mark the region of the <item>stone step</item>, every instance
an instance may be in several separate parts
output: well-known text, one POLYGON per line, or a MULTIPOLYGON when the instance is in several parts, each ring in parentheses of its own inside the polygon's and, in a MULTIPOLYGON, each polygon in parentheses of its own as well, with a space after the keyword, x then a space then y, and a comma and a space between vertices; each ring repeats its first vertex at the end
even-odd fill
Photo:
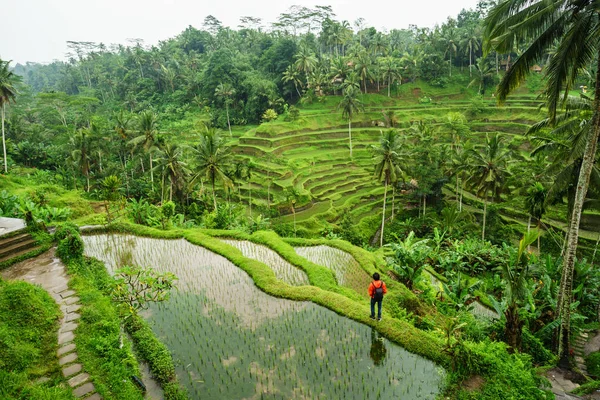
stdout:
POLYGON ((10 246, 21 241, 31 238, 31 235, 28 233, 23 233, 11 237, 0 239, 0 248, 4 248, 6 246, 10 246))
POLYGON ((92 383, 88 382, 80 386, 73 390, 73 392, 74 396, 79 398, 84 396, 95 391, 95 387, 92 383))
POLYGON ((57 351, 57 356, 60 357, 73 351, 77 348, 76 347, 75 343, 70 343, 62 347, 60 347, 57 351))
POLYGON ((68 377, 76 374, 82 371, 82 365, 80 364, 74 364, 72 365, 71 365, 62 369, 62 372, 64 377, 68 377))
POLYGON ((80 385, 89 380, 89 374, 85 373, 81 373, 69 379, 68 382, 69 386, 73 388, 80 385))
POLYGON ((42 247, 40 246, 36 246, 32 247, 26 248, 21 251, 17 253, 11 254, 7 256, 0 258, 0 263, 2 263, 9 260, 13 258, 15 258, 30 252, 38 249, 42 247))
POLYGON ((8 257, 15 253, 18 253, 24 250, 35 246, 35 241, 30 235, 29 238, 16 242, 12 243, 8 245, 0 244, 0 258, 8 257))
POLYGON ((75 352, 73 352, 59 359, 59 365, 62 366, 66 364, 69 364, 77 360, 78 358, 78 354, 75 352))
POLYGON ((90 396, 85 398, 84 400, 102 400, 102 398, 99 393, 95 393, 90 396))

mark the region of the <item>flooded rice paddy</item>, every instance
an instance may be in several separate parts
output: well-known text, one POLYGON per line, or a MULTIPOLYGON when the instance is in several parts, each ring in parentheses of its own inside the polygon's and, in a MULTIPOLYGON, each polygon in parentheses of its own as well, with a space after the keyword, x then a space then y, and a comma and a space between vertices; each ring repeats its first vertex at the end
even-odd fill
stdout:
POLYGON ((273 271, 278 279, 294 286, 309 285, 310 283, 308 277, 305 272, 299 269, 282 258, 278 253, 267 247, 253 243, 249 241, 222 239, 222 241, 240 250, 245 257, 255 259, 269 266, 273 271))
POLYGON ((258 290, 249 276, 225 258, 182 240, 161 240, 122 235, 85 236, 86 255, 96 257, 105 262, 110 272, 125 264, 136 264, 174 273, 179 277, 178 289, 166 303, 151 306, 145 316, 155 332, 171 351, 176 362, 177 375, 193 399, 434 399, 443 384, 444 371, 432 362, 409 352, 381 337, 369 327, 338 315, 329 310, 309 302, 297 302, 272 297, 258 290))
POLYGON ((367 289, 372 279, 361 267, 357 261, 350 254, 338 249, 323 245, 316 246, 294 247, 296 253, 316 264, 324 266, 330 269, 334 272, 337 281, 340 286, 344 286, 353 289, 363 296, 367 297, 367 289))

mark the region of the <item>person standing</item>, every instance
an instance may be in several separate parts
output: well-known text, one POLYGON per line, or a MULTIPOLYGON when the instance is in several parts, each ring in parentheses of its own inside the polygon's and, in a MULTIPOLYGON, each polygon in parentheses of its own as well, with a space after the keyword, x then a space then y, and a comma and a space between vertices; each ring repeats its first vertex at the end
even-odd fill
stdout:
POLYGON ((373 280, 370 284, 368 289, 368 293, 371 298, 371 313, 370 318, 375 320, 375 305, 377 302, 378 309, 377 320, 380 321, 382 312, 382 301, 384 296, 387 292, 386 286, 384 282, 380 280, 380 275, 377 273, 373 273, 373 280))

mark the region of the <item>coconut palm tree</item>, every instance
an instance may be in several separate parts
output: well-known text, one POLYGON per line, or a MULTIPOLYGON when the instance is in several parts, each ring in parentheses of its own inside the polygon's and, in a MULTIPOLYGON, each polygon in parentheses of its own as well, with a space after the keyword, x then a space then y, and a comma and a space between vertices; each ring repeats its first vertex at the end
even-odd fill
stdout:
POLYGON ((293 83, 299 97, 301 97, 302 96, 298 88, 298 85, 301 85, 301 81, 299 77, 299 73, 298 70, 293 66, 295 65, 290 64, 284 72, 282 78, 283 82, 287 82, 285 83, 291 82, 293 83))
POLYGON ((165 178, 168 178, 169 182, 169 201, 173 201, 173 192, 181 193, 185 179, 190 173, 186 163, 183 160, 183 153, 182 148, 175 144, 167 143, 158 150, 158 156, 156 160, 155 170, 161 171, 163 186, 165 178))
POLYGON ((380 67, 382 74, 382 78, 388 81, 388 97, 390 97, 390 93, 392 84, 397 81, 401 81, 402 78, 399 71, 399 68, 396 62, 396 59, 392 57, 385 57, 381 59, 380 67))
POLYGON ((226 107, 227 122, 230 136, 232 138, 232 134, 228 108, 231 101, 232 96, 234 96, 236 92, 234 88, 230 84, 226 83, 220 83, 215 90, 215 96, 223 99, 226 107))
POLYGON ((476 190, 476 195, 484 200, 484 204, 482 230, 482 240, 485 240, 485 232, 488 200, 491 194, 492 199, 499 200, 501 194, 506 188, 506 179, 509 174, 508 169, 509 157, 513 153, 502 145, 502 139, 498 133, 492 137, 486 136, 486 145, 478 148, 471 149, 469 153, 470 159, 470 168, 472 172, 466 183, 476 190))
POLYGON ((217 207, 215 185, 216 181, 220 180, 226 188, 232 186, 232 180, 226 175, 226 171, 232 162, 232 157, 229 149, 218 130, 207 127, 201 135, 199 144, 193 150, 196 163, 196 172, 191 181, 192 186, 199 179, 205 177, 211 182, 213 199, 214 211, 217 207))
POLYGON ((10 61, 5 62, 0 59, 0 99, 2 131, 3 156, 4 164, 4 173, 7 174, 7 156, 5 136, 5 115, 6 105, 11 101, 15 101, 17 93, 16 85, 18 78, 9 68, 10 61))
POLYGON ((344 118, 348 118, 349 132, 349 138, 350 158, 352 158, 352 135, 351 131, 352 119, 353 115, 363 109, 362 103, 358 100, 358 96, 357 89, 352 86, 348 86, 344 91, 343 97, 337 108, 342 110, 342 115, 344 118))
POLYGON ((317 63, 317 59, 312 50, 307 47, 309 46, 301 46, 298 52, 295 56, 296 60, 294 65, 297 70, 305 74, 306 84, 308 88, 309 85, 309 76, 313 71, 317 63))
POLYGON ((157 118, 154 112, 148 110, 143 112, 142 112, 139 118, 139 131, 140 135, 128 142, 135 147, 140 146, 148 153, 151 179, 151 183, 153 184, 153 158, 152 154, 156 149, 155 145, 156 141, 157 125, 157 118))
POLYGON ((544 92, 550 119, 554 121, 558 108, 565 102, 565 96, 573 86, 577 78, 584 69, 594 62, 597 66, 594 95, 593 117, 585 145, 572 214, 570 220, 566 250, 560 288, 558 306, 561 323, 559 338, 560 364, 566 368, 570 365, 569 350, 570 322, 574 265, 581 214, 594 164, 600 129, 600 54, 600 24, 597 0, 509 0, 500 3, 491 10, 486 18, 484 35, 486 52, 492 49, 505 53, 513 50, 516 38, 529 38, 530 43, 502 79, 498 87, 498 100, 503 101, 512 90, 519 85, 535 63, 544 56, 552 45, 558 43, 556 50, 545 69, 547 78, 544 92))
POLYGON ((531 218, 535 218, 537 222, 538 238, 537 247, 538 245, 538 252, 540 248, 540 236, 541 219, 546 210, 545 206, 548 190, 539 182, 535 182, 527 191, 525 199, 525 206, 529 213, 528 233, 530 226, 531 218))
POLYGON ((380 246, 383 246, 383 242, 385 223, 385 210, 388 185, 398 179, 398 177, 404 175, 404 173, 400 166, 402 161, 402 149, 399 135, 396 130, 391 129, 381 134, 379 146, 372 146, 375 163, 375 175, 379 181, 383 180, 384 186, 384 192, 382 218, 380 238, 380 246))

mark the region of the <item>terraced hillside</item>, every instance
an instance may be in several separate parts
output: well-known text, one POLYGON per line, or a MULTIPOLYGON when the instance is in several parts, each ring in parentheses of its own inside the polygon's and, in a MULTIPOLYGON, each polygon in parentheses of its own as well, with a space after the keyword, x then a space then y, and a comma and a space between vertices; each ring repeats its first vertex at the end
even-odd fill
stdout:
MULTIPOLYGON (((469 131, 467 138, 476 143, 484 141, 487 134, 499 132, 506 136, 512 147, 526 151, 531 147, 525 135, 528 126, 544 117, 533 94, 520 94, 513 96, 504 106, 498 106, 492 97, 487 98, 475 107, 473 102, 460 95, 448 94, 437 98, 426 104, 419 104, 418 98, 397 100, 377 95, 370 95, 363 99, 365 106, 364 112, 354 118, 352 126, 353 157, 350 158, 347 122, 335 106, 339 98, 328 97, 326 106, 315 110, 309 107, 302 109, 298 120, 293 122, 274 122, 263 124, 237 137, 234 146, 234 152, 254 164, 254 171, 250 182, 239 187, 236 194, 246 204, 252 199, 255 215, 257 206, 263 210, 267 207, 278 210, 271 215, 282 215, 274 220, 279 223, 292 223, 295 217, 297 229, 317 233, 340 217, 342 212, 349 212, 353 220, 362 222, 380 220, 384 187, 375 179, 371 145, 377 145, 382 130, 387 129, 384 114, 393 113, 394 126, 405 133, 415 121, 427 121, 433 127, 434 143, 451 143, 451 136, 444 125, 449 113, 463 113, 467 119, 469 131)), ((394 208, 407 206, 407 196, 395 196, 389 195, 387 209, 390 214, 394 200, 394 208)))

